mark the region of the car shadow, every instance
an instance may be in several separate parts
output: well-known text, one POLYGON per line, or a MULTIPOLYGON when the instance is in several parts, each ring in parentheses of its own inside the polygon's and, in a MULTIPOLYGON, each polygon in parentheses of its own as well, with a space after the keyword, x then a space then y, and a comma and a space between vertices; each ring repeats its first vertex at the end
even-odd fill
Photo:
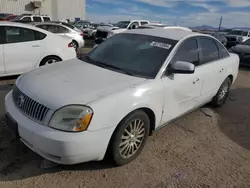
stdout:
MULTIPOLYGON (((18 140, 14 140, 11 133, 7 127, 6 123, 4 118, 0 118, 0 181, 12 181, 25 179, 42 175, 63 172, 72 172, 77 171, 81 172, 86 171, 84 172, 96 171, 105 169, 116 168, 110 161, 106 160, 98 162, 91 162, 80 164, 67 166, 65 165, 59 165, 55 167, 47 169, 40 168, 43 158, 27 148, 22 142, 18 140)), ((237 88, 231 90, 231 93, 227 102, 223 107, 214 110, 219 116, 218 120, 218 124, 219 130, 235 143, 248 150, 250 150, 250 116, 249 118, 250 110, 250 102, 249 98, 250 94, 250 88, 237 88)), ((210 105, 206 105, 207 108, 210 108, 210 105)))
POLYGON ((234 142, 242 147, 243 147, 248 150, 250 150, 250 116, 249 118, 250 110, 250 88, 238 88, 231 90, 229 98, 227 102, 223 107, 215 109, 215 113, 216 111, 219 115, 220 117, 218 120, 218 125, 220 130, 229 138, 234 142))

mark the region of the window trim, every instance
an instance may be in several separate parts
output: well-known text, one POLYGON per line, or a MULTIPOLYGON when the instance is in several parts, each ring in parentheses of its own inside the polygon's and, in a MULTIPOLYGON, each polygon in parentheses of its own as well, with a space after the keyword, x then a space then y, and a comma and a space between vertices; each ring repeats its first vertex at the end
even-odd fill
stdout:
POLYGON ((201 48, 200 39, 204 38, 210 40, 212 40, 214 42, 218 52, 219 58, 215 60, 204 63, 199 65, 200 67, 205 65, 213 63, 217 61, 221 60, 220 55, 220 53, 217 45, 215 40, 211 37, 199 36, 198 38, 197 36, 198 45, 200 56, 200 60, 203 60, 203 57, 201 49, 203 48, 201 48))
POLYGON ((30 16, 23 16, 21 19, 21 20, 26 21, 32 21, 34 19, 30 16), (24 18, 30 18, 30 20, 24 20, 24 18))

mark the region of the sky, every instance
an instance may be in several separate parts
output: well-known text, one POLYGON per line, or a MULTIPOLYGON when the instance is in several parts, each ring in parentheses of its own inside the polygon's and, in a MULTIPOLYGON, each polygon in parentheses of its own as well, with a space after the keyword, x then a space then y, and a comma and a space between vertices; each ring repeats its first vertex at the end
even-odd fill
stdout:
POLYGON ((88 20, 96 22, 107 22, 115 23, 122 20, 143 19, 153 22, 159 22, 173 25, 186 26, 190 27, 203 25, 218 26, 221 16, 223 17, 222 27, 250 27, 250 0, 185 0, 187 1, 179 0, 86 0, 86 16, 88 20))

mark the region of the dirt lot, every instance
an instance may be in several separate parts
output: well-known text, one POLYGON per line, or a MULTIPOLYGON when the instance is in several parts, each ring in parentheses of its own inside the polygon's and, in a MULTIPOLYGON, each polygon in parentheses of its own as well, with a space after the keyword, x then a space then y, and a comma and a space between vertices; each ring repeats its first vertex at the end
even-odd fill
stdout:
MULTIPOLYGON (((115 167, 111 165, 106 161, 102 162, 94 162, 71 166, 60 166, 50 169, 41 169, 40 166, 42 158, 37 155, 28 149, 19 141, 13 140, 10 132, 7 128, 4 119, 0 120, 0 187, 3 188, 21 187, 26 188, 32 187, 50 188, 55 187, 64 188, 68 187, 73 188, 93 188, 97 187, 108 188, 116 188, 120 187, 129 188, 138 188, 142 187, 159 188, 174 188, 178 187, 183 188, 239 188, 250 187, 250 98, 250 69, 241 70, 238 78, 232 89, 230 97, 226 105, 219 109, 212 109, 208 106, 198 110, 171 124, 163 128, 157 132, 151 137, 142 153, 134 162, 122 167, 115 167)), ((11 87, 12 80, 0 82, 0 114, 3 118, 4 113, 4 96, 11 87)))

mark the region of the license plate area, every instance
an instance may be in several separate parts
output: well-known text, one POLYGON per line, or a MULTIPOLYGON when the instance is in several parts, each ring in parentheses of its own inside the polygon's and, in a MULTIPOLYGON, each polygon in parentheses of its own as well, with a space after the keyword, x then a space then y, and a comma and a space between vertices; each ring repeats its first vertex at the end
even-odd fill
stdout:
POLYGON ((6 121, 7 125, 13 134, 16 139, 20 138, 19 137, 18 128, 18 123, 11 117, 9 113, 8 113, 4 116, 6 117, 6 121))

